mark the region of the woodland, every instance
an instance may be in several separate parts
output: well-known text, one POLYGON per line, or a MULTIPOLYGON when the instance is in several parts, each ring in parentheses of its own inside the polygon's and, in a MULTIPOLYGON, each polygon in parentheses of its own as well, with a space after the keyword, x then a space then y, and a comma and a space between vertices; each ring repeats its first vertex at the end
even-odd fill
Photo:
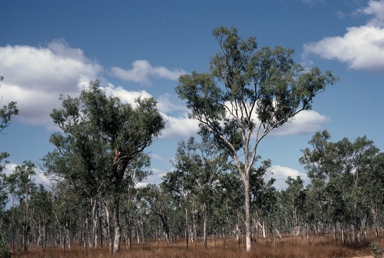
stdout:
MULTIPOLYGON (((282 257, 345 257, 369 248, 377 257, 381 257, 384 212, 384 154, 364 135, 352 141, 346 138, 334 143, 328 130, 316 132, 306 146, 302 146, 300 161, 307 173, 310 181, 305 184, 301 177, 286 179, 287 188, 279 191, 272 185, 276 179, 264 176, 270 173, 272 160, 262 159, 257 150, 259 144, 270 132, 288 122, 300 112, 311 109, 315 96, 337 82, 338 78, 329 71, 322 72, 317 68, 305 69, 292 58, 293 50, 280 47, 258 49, 255 38, 240 39, 235 28, 218 27, 212 32, 220 47, 220 52, 212 57, 209 72, 182 75, 175 90, 190 112, 190 117, 199 120, 199 135, 179 142, 172 165, 175 169, 164 176, 161 183, 136 186, 152 174, 148 169, 151 161, 146 149, 161 133, 167 122, 157 108, 155 98, 137 99, 135 105, 123 103, 119 98, 109 96, 104 92, 100 81, 94 81, 76 97, 60 96, 61 108, 52 110, 51 119, 60 130, 49 137, 54 149, 41 158, 43 171, 52 181, 52 188, 36 184, 33 177, 37 165, 27 160, 17 166, 11 174, 4 174, 8 153, 0 153, 0 258, 15 255, 30 257, 60 257, 52 254, 52 250, 61 250, 68 254, 75 249, 79 256, 104 257, 101 250, 114 255, 131 253, 129 257, 194 257, 198 256, 227 257, 282 257), (333 245, 337 251, 313 255, 312 246, 325 246, 324 242, 333 245), (183 252, 170 255, 167 249, 177 245, 183 252), (303 248, 309 252, 302 254, 287 248, 295 244, 296 249, 303 248), (189 256, 188 251, 206 250, 189 256), (223 250, 230 251, 228 256, 223 255, 223 250), (139 253, 133 256, 133 249, 139 253)), ((17 102, 10 102, 1 108, 0 131, 9 129, 11 119, 18 114, 17 102)))

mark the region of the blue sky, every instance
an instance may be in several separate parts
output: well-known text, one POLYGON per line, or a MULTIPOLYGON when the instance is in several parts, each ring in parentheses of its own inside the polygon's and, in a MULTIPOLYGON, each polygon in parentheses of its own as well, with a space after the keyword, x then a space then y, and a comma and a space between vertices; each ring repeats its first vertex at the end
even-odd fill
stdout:
MULTIPOLYGON (((306 180, 305 170, 298 162, 301 152, 316 131, 328 129, 334 142, 346 137, 352 140, 365 135, 380 149, 384 149, 383 118, 384 84, 384 0, 224 0, 220 1, 206 0, 187 1, 181 0, 52 1, 36 1, 2 0, 0 11, 0 75, 4 76, 0 89, 2 105, 12 100, 17 101, 20 113, 0 137, 0 150, 10 153, 8 173, 17 165, 28 159, 39 165, 41 158, 54 148, 49 142, 49 135, 57 130, 48 116, 52 109, 60 107, 59 94, 75 96, 93 79, 101 79, 107 93, 130 103, 138 96, 153 96, 158 100, 159 108, 168 121, 164 134, 146 151, 152 156, 152 174, 146 182, 158 182, 165 173, 172 170, 170 160, 175 156, 177 141, 186 140, 197 132, 197 122, 188 119, 186 107, 176 96, 174 90, 179 75, 193 71, 206 72, 209 68, 209 58, 219 51, 219 47, 212 35, 212 30, 219 26, 234 26, 243 38, 255 35, 259 46, 281 46, 295 49, 294 59, 307 67, 317 66, 324 70, 331 70, 341 81, 315 98, 313 111, 301 113, 294 121, 274 132, 262 142, 258 150, 263 159, 272 159, 272 176, 277 178, 277 187, 281 190, 287 177, 300 175, 306 180)), ((38 172, 37 182, 48 182, 42 174, 38 172)))

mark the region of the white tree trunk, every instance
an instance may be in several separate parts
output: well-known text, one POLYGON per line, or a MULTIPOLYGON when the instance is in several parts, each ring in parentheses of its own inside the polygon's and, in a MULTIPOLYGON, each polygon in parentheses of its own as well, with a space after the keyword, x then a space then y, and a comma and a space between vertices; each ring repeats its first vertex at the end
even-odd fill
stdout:
POLYGON ((250 205, 250 201, 249 190, 250 187, 249 182, 249 173, 246 173, 244 176, 245 199, 245 218, 246 238, 246 251, 249 252, 250 252, 252 248, 251 227, 250 205))
POLYGON ((114 212, 113 216, 114 230, 113 252, 113 254, 116 254, 120 252, 120 248, 121 230, 119 218, 119 198, 117 197, 114 202, 114 212))
POLYGON ((207 207, 205 207, 203 213, 204 211, 203 226, 203 239, 204 247, 206 250, 207 246, 207 228, 208 218, 208 214, 207 207))
POLYGON ((106 234, 108 238, 109 244, 109 250, 111 254, 112 252, 112 244, 111 229, 110 214, 108 206, 108 201, 105 200, 104 202, 105 216, 107 226, 106 227, 107 234, 106 234))

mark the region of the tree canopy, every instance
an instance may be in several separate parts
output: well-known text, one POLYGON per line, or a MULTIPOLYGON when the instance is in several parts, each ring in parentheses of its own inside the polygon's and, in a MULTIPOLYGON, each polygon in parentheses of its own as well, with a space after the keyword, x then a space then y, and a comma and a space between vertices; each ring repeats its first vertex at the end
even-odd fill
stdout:
POLYGON ((119 98, 107 96, 101 87, 99 81, 90 82, 89 88, 81 92, 80 97, 61 97, 62 103, 62 108, 53 110, 51 116, 54 122, 62 131, 51 135, 50 141, 57 148, 44 158, 45 166, 49 172, 63 179, 78 190, 81 195, 92 199, 94 206, 97 197, 105 202, 111 199, 113 206, 115 237, 113 252, 119 253, 120 241, 119 199, 121 194, 125 192, 127 187, 133 187, 132 183, 143 179, 148 173, 143 173, 142 168, 150 165, 149 157, 143 152, 161 132, 164 127, 165 122, 156 107, 156 102, 153 98, 145 99, 137 99, 135 108, 128 104, 122 103, 119 98))
POLYGON ((180 77, 176 92, 181 99, 185 100, 191 116, 200 122, 200 131, 213 134, 218 144, 225 146, 230 150, 230 154, 235 161, 239 173, 242 178, 245 188, 246 224, 246 250, 251 250, 251 235, 249 206, 249 183, 250 171, 258 158, 257 149, 259 142, 272 130, 281 126, 303 110, 309 110, 316 95, 325 90, 327 86, 336 82, 337 78, 329 71, 322 73, 317 67, 306 70, 292 59, 293 50, 280 47, 273 48, 265 47, 258 50, 256 40, 253 36, 243 40, 238 34, 236 28, 217 27, 212 34, 218 42, 220 47, 220 52, 212 57, 210 64, 210 71, 206 73, 193 72, 180 77))

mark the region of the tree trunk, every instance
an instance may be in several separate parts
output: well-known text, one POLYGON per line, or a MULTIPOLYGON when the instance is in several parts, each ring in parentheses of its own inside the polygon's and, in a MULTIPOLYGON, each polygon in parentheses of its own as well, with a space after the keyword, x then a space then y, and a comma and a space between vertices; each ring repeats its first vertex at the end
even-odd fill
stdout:
POLYGON ((112 241, 111 230, 110 213, 108 207, 108 201, 104 201, 104 205, 106 221, 106 227, 107 235, 109 243, 109 250, 111 254, 112 252, 112 241))
POLYGON ((97 248, 98 246, 98 236, 97 232, 98 220, 98 213, 97 202, 96 198, 92 198, 91 200, 92 210, 92 246, 93 248, 97 248))
POLYGON ((71 247, 71 242, 70 227, 70 223, 69 225, 68 220, 65 224, 65 235, 64 237, 66 240, 68 248, 69 250, 71 247))
POLYGON ((208 213, 206 205, 204 208, 203 227, 203 239, 204 247, 206 250, 207 246, 207 229, 208 217, 208 213))
POLYGON ((114 230, 113 252, 113 254, 118 254, 120 251, 121 230, 119 216, 119 201, 120 201, 119 197, 115 197, 114 204, 114 212, 113 216, 114 230))
POLYGON ((185 211, 185 230, 186 246, 186 250, 188 250, 189 236, 188 238, 189 234, 189 230, 188 215, 188 209, 186 206, 185 211))
POLYGON ((246 251, 249 252, 250 252, 252 248, 251 229, 251 222, 250 209, 250 205, 249 186, 250 188, 249 181, 249 173, 245 173, 244 178, 245 198, 245 218, 246 238, 246 251))

